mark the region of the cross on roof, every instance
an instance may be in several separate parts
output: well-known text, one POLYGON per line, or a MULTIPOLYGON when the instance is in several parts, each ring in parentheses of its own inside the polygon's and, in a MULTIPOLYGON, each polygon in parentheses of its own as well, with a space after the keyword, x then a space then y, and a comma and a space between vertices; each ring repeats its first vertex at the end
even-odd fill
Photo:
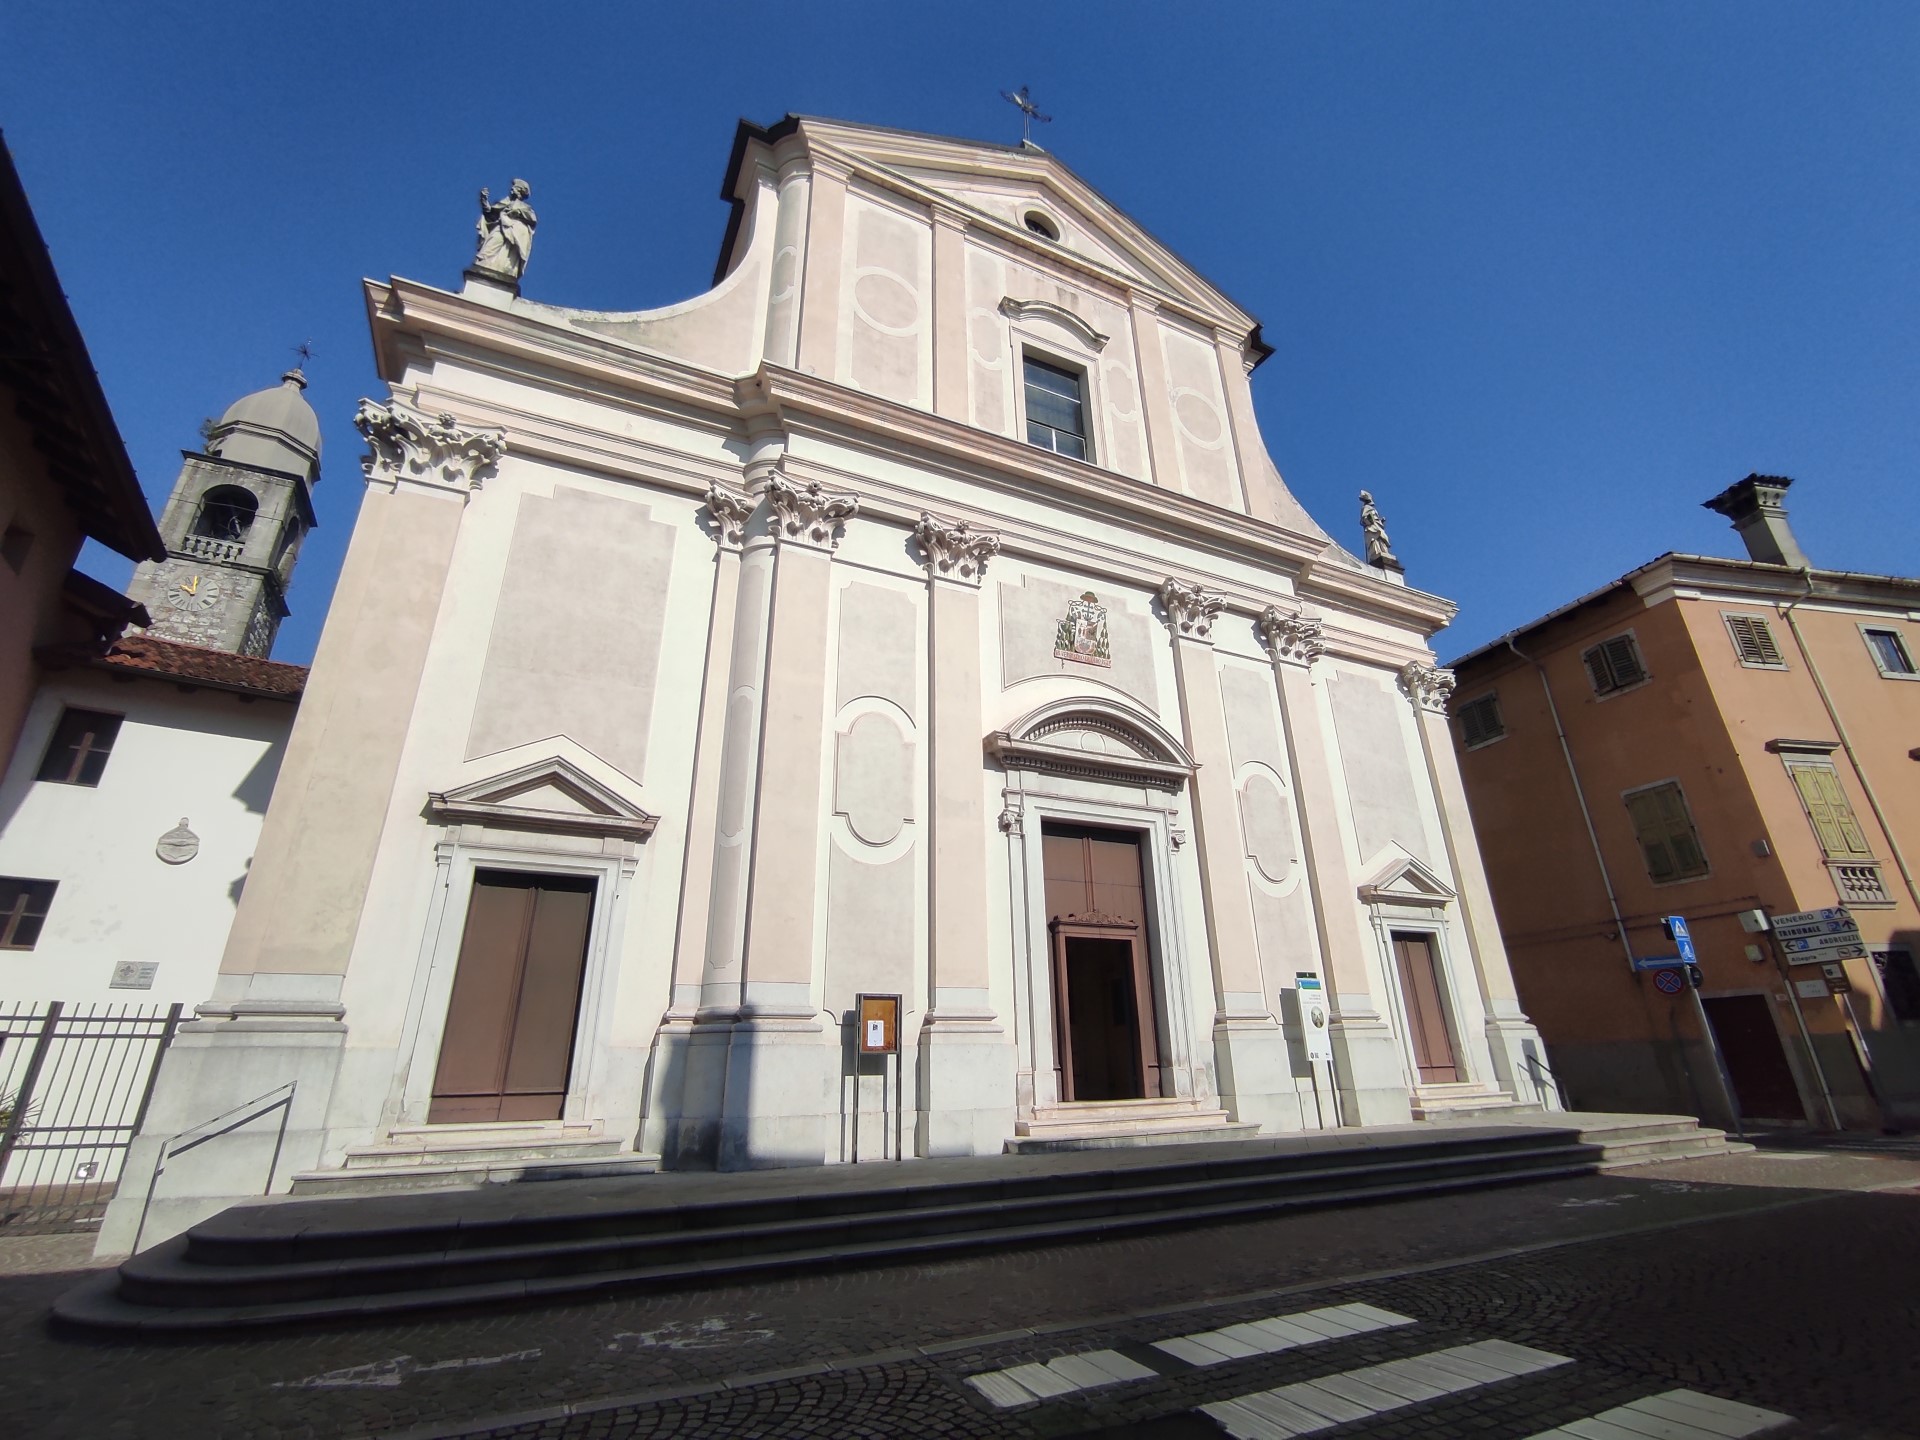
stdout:
POLYGON ((1015 105, 1023 115, 1022 146, 1031 144, 1031 127, 1034 122, 1051 123, 1053 117, 1040 113, 1030 95, 1029 86, 1023 84, 1017 92, 1000 91, 1002 98, 1015 105))

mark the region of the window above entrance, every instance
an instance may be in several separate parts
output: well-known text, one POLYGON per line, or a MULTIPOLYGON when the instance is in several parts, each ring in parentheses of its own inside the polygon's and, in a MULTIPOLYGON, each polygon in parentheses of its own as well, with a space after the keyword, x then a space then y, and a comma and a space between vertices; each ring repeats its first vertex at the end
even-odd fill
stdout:
POLYGON ((986 748, 1009 770, 1028 770, 1172 790, 1183 787, 1196 765, 1183 745, 1154 721, 1109 700, 1087 698, 1057 702, 1028 714, 1007 729, 989 734, 986 748))

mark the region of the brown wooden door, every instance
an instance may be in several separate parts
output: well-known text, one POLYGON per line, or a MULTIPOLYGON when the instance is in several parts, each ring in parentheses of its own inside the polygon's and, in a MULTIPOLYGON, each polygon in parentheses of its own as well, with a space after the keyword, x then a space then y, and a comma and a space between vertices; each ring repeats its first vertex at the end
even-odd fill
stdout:
POLYGON ((1156 1012, 1147 939, 1141 837, 1135 832, 1051 825, 1042 830, 1045 888, 1053 946, 1054 1000, 1058 1094, 1066 1101, 1139 1098, 1161 1094, 1156 1012))
POLYGON ((444 1031, 428 1119, 430 1123, 560 1119, 562 1115, 573 1050, 594 890, 591 879, 481 871, 476 874, 444 1031))
POLYGON ((1432 938, 1428 935, 1395 933, 1392 939, 1401 992, 1420 1082, 1432 1084, 1458 1082, 1459 1073, 1447 1021, 1432 938))
POLYGON ((1804 1121, 1807 1117, 1766 998, 1760 995, 1738 995, 1702 999, 1734 1088, 1742 1118, 1804 1121))

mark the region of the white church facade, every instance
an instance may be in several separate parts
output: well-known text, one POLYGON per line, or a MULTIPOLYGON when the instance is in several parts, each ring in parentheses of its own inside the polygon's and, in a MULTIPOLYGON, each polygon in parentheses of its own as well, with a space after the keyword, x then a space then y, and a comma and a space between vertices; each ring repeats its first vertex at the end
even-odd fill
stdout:
POLYGON ((1544 1102, 1469 821, 1429 641, 1453 609, 1337 547, 1288 492, 1259 439, 1247 379, 1265 351, 1254 320, 1045 152, 797 118, 739 132, 727 181, 735 203, 714 290, 685 304, 635 314, 556 308, 518 294, 534 223, 525 186, 488 213, 499 237, 459 294, 399 279, 366 287, 385 400, 362 404, 368 488, 213 994, 173 1044, 100 1249, 125 1251, 160 1140, 292 1084, 284 1137, 269 1117, 167 1166, 144 1230, 148 1242, 262 1188, 345 1190, 513 1173, 807 1165, 1398 1123, 1454 1107, 1544 1102), (860 997, 899 997, 882 1039, 898 1057, 861 1055, 860 997))

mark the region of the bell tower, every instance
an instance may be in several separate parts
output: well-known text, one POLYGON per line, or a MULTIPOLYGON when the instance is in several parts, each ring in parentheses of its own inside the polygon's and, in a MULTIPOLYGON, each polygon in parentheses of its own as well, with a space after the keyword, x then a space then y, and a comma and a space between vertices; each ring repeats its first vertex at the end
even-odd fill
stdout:
POLYGON ((182 452, 185 462, 159 522, 168 558, 138 565, 127 593, 145 605, 152 619, 150 633, 166 639, 258 657, 268 657, 280 622, 289 612, 285 597, 304 534, 315 524, 311 492, 319 477, 320 434, 317 416, 305 398, 306 378, 299 368, 284 373, 280 385, 241 397, 207 432, 204 452, 182 452))

